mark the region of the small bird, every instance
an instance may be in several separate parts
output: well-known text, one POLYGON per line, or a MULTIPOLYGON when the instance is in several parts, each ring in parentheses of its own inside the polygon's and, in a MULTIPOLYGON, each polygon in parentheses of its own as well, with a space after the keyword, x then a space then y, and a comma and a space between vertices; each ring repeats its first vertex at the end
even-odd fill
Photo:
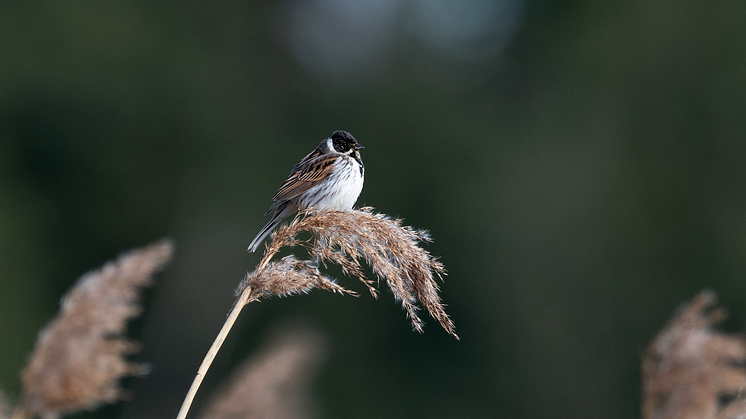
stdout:
POLYGON ((298 211, 310 208, 323 209, 350 210, 355 203, 362 189, 364 181, 364 168, 359 150, 364 149, 349 132, 339 130, 320 142, 319 146, 294 166, 289 176, 273 197, 274 202, 265 214, 273 213, 271 220, 260 231, 248 247, 248 252, 254 252, 265 237, 286 217, 298 211))

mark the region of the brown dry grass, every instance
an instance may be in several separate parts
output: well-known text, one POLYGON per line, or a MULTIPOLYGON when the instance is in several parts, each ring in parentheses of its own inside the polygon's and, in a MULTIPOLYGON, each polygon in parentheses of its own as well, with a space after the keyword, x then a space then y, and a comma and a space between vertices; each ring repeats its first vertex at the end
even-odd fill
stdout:
POLYGON ((746 385, 746 341, 740 336, 729 335, 713 330, 712 326, 725 319, 725 311, 719 308, 711 309, 716 303, 715 293, 705 291, 696 296, 692 301, 679 308, 676 315, 656 337, 645 353, 642 364, 643 394, 643 419, 689 419, 736 418, 738 406, 722 412, 722 416, 718 416, 724 402, 737 396, 746 385))
MULTIPOLYGON (((263 297, 304 293, 316 288, 355 295, 321 273, 319 268, 329 263, 340 265, 344 273, 356 277, 366 285, 373 296, 377 296, 376 284, 384 281, 407 313, 415 330, 422 333, 424 324, 418 314, 421 305, 450 334, 458 339, 453 323, 445 311, 436 281, 446 274, 443 265, 419 245, 430 240, 427 232, 402 225, 400 221, 373 212, 372 208, 350 211, 304 211, 289 224, 277 229, 258 267, 241 282, 234 308, 205 360, 178 416, 185 417, 199 384, 243 305, 263 297), (311 257, 307 260, 291 256, 272 261, 281 249, 296 246, 304 247, 311 257), (366 263, 372 270, 376 280, 366 278, 362 263, 366 263), (300 240, 296 236, 303 231, 311 232, 312 240, 300 240)), ((35 348, 23 373, 20 403, 14 413, 13 418, 39 417, 53 419, 83 410, 93 410, 103 404, 119 401, 125 395, 119 383, 122 377, 146 373, 144 365, 129 361, 127 357, 138 350, 137 343, 125 338, 127 322, 140 313, 139 291, 152 283, 152 275, 170 259, 173 245, 166 240, 148 247, 130 252, 94 271, 83 276, 63 299, 58 315, 40 334, 35 348)), ((210 417, 232 417, 233 408, 256 413, 253 417, 266 417, 299 418, 304 410, 291 393, 303 394, 302 385, 308 382, 308 367, 320 354, 318 339, 301 341, 296 339, 279 343, 239 373, 232 388, 216 403, 210 417), (246 397, 246 391, 257 397, 246 397)))
POLYGON ((118 401, 123 395, 119 381, 123 376, 144 374, 147 370, 143 365, 127 361, 126 357, 138 349, 138 345, 125 337, 127 322, 140 313, 139 293, 141 288, 151 284, 153 274, 161 269, 171 256, 173 247, 170 241, 162 241, 150 246, 124 254, 115 261, 107 263, 100 269, 82 276, 62 300, 60 310, 55 318, 40 334, 34 350, 22 375, 22 403, 14 417, 22 417, 30 413, 46 419, 58 418, 63 415, 82 410, 92 410, 103 404, 118 401))
POLYGON ((373 213, 373 208, 368 207, 357 210, 344 211, 311 209, 300 212, 288 225, 281 226, 274 232, 257 268, 246 276, 236 291, 237 298, 225 323, 206 355, 182 404, 176 419, 185 419, 203 379, 244 305, 264 297, 306 293, 317 287, 334 292, 353 294, 319 272, 319 266, 334 263, 341 266, 344 273, 357 277, 367 286, 372 295, 376 296, 375 282, 365 277, 361 261, 368 264, 379 282, 384 279, 395 297, 407 312, 416 331, 422 332, 424 324, 418 315, 420 303, 450 335, 458 339, 453 322, 446 313, 438 292, 436 278, 441 279, 445 272, 444 266, 418 244, 431 241, 426 231, 414 229, 384 215, 373 213), (284 247, 305 247, 312 260, 299 259, 294 256, 287 256, 277 261, 271 261, 284 247), (297 239, 298 234, 305 231, 313 234, 310 240, 297 239))
POLYGON ((366 285, 373 296, 377 296, 375 282, 365 277, 361 264, 362 260, 371 268, 379 283, 383 279, 407 313, 415 330, 422 333, 424 324, 418 314, 421 304, 428 312, 450 335, 456 337, 454 324, 446 313, 440 297, 436 278, 441 279, 445 272, 444 266, 420 246, 420 242, 431 242, 428 232, 401 225, 401 220, 392 219, 383 214, 374 213, 372 208, 366 207, 361 209, 348 211, 322 210, 309 210, 302 213, 287 225, 279 227, 273 234, 258 268, 244 279, 237 290, 239 295, 250 288, 251 296, 247 302, 256 301, 260 296, 281 295, 304 292, 316 287, 336 292, 348 292, 333 281, 319 273, 319 266, 333 263, 341 266, 344 273, 356 277, 366 285), (313 260, 299 260, 292 256, 286 257, 278 262, 270 261, 283 247, 303 246, 308 252, 313 260), (314 237, 310 240, 298 240, 297 235, 304 231, 310 232, 314 237))

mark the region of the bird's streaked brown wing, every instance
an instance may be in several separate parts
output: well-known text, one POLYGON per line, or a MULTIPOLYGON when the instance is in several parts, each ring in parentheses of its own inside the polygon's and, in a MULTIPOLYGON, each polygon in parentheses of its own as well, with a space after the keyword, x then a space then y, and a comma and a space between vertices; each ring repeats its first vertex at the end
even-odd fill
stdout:
MULTIPOLYGON (((329 177, 334 163, 338 156, 334 155, 327 154, 302 162, 296 167, 288 178, 273 197, 273 202, 278 203, 288 201, 300 195, 329 177)), ((274 204, 270 210, 271 212, 275 206, 274 204)))

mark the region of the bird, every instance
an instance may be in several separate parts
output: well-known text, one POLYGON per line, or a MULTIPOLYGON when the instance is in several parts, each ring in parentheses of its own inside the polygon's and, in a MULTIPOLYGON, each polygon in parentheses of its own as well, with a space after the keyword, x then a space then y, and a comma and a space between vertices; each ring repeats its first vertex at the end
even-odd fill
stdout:
POLYGON ((273 197, 273 203, 265 215, 272 213, 272 218, 259 232, 248 247, 248 252, 253 253, 268 234, 286 217, 300 210, 311 208, 318 209, 350 210, 362 191, 364 180, 364 165, 361 159, 360 150, 364 148, 349 132, 337 130, 329 137, 321 141, 317 147, 294 166, 288 177, 273 197))

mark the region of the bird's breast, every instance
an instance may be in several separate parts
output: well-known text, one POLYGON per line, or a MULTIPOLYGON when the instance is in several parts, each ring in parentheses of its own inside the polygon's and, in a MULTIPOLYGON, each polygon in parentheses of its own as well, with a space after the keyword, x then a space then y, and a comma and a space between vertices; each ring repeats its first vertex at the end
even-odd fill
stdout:
POLYGON ((311 207, 318 209, 325 209, 348 210, 352 208, 361 192, 364 181, 364 171, 362 167, 358 162, 351 158, 344 156, 335 162, 331 173, 327 179, 310 189, 300 197, 299 204, 300 209, 311 207))

